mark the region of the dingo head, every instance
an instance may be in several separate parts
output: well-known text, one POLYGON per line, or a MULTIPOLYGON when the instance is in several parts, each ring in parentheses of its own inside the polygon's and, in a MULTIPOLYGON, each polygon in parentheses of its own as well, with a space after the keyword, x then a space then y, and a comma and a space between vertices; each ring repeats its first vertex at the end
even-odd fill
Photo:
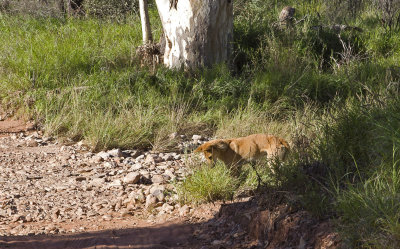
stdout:
POLYGON ((280 138, 279 137, 279 141, 277 145, 277 151, 275 156, 281 161, 284 161, 290 149, 289 145, 284 139, 280 138))
POLYGON ((213 163, 217 161, 217 159, 221 158, 221 154, 225 152, 229 149, 230 140, 224 139, 218 139, 216 140, 210 141, 203 144, 197 148, 194 152, 203 152, 206 159, 209 163, 213 163))

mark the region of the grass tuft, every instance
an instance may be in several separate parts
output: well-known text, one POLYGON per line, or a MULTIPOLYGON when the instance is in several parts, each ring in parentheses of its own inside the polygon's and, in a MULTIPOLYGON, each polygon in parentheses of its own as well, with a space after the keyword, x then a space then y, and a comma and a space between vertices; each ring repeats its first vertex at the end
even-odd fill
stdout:
POLYGON ((202 165, 195 169, 192 175, 188 176, 183 182, 178 185, 178 194, 182 202, 187 203, 199 203, 210 202, 218 200, 231 200, 238 186, 238 179, 232 176, 230 170, 223 163, 218 163, 213 167, 206 165, 202 165))

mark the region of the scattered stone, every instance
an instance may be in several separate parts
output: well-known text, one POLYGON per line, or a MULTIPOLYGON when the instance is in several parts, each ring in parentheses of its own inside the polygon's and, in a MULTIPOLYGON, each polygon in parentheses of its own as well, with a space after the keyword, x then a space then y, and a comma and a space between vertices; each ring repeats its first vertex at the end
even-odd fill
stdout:
POLYGON ((140 163, 134 163, 136 164, 132 165, 131 170, 137 171, 138 170, 142 169, 143 167, 144 166, 140 163))
POLYGON ((131 211, 130 211, 127 209, 121 209, 119 213, 120 213, 121 217, 127 217, 132 215, 131 211))
POLYGON ((193 135, 192 138, 193 141, 197 141, 202 140, 202 136, 200 135, 193 135))
POLYGON ((156 174, 157 175, 153 175, 151 179, 152 182, 155 183, 164 183, 165 181, 164 177, 162 175, 156 174))
POLYGON ((140 189, 136 192, 132 192, 130 195, 131 198, 133 198, 141 203, 144 203, 146 199, 144 194, 143 193, 141 189, 140 189))
POLYGON ((178 133, 177 132, 173 132, 175 133, 171 133, 169 136, 169 139, 174 139, 178 137, 178 133))
POLYGON ((164 179, 164 181, 169 181, 171 178, 171 176, 164 174, 162 176, 164 179))
POLYGON ((38 147, 38 145, 39 145, 37 141, 33 139, 30 139, 26 141, 26 146, 29 147, 38 147))
POLYGON ((95 163, 99 163, 104 161, 104 158, 98 155, 97 155, 93 157, 92 161, 95 163))
POLYGON ((105 182, 105 178, 95 178, 91 181, 91 185, 93 186, 97 186, 98 187, 103 186, 105 182))
POLYGON ((107 154, 113 157, 123 157, 124 155, 122 151, 120 150, 122 149, 114 149, 109 151, 108 150, 107 154))
POLYGON ((116 163, 114 162, 106 162, 103 164, 105 168, 115 168, 116 167, 116 163))
POLYGON ((104 215, 103 214, 102 219, 106 221, 111 221, 112 220, 112 216, 110 215, 104 215))
POLYGON ((110 158, 110 154, 106 152, 102 151, 98 153, 97 156, 101 157, 103 160, 108 160, 110 158))
POLYGON ((173 172, 173 168, 165 170, 164 175, 169 176, 170 179, 174 180, 176 177, 173 172))
POLYGON ((156 203, 157 203, 157 198, 154 196, 150 194, 150 196, 149 194, 146 198, 146 202, 145 205, 146 209, 153 208, 154 208, 156 203))
POLYGON ((153 165, 155 164, 155 160, 153 156, 150 154, 149 153, 146 157, 145 161, 144 162, 144 163, 149 165, 153 165))
POLYGON ((119 179, 117 179, 115 180, 108 185, 111 187, 117 187, 122 186, 122 181, 119 179))
POLYGON ((165 186, 163 185, 154 185, 150 187, 149 192, 149 193, 154 195, 154 193, 158 191, 160 192, 164 192, 165 190, 165 186))
POLYGON ((186 216, 188 215, 190 211, 190 207, 185 204, 185 205, 180 208, 179 209, 179 214, 181 217, 186 216))
POLYGON ((162 207, 162 209, 165 213, 169 213, 173 211, 174 210, 174 206, 169 205, 168 203, 164 203, 162 207))
POLYGON ((124 178, 123 180, 125 184, 133 184, 137 183, 140 179, 140 173, 134 172, 130 172, 132 173, 127 174, 124 178))
POLYGON ((164 201, 164 197, 165 197, 163 192, 162 191, 157 189, 157 190, 152 193, 153 196, 157 198, 158 201, 162 202, 164 201))
POLYGON ((138 162, 144 159, 146 157, 143 155, 139 155, 135 160, 138 162))

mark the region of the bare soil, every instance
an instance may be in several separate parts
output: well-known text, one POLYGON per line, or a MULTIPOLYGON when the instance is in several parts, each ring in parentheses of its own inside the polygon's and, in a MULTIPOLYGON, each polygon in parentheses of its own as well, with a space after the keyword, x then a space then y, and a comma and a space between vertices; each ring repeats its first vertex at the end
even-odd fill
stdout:
MULTIPOLYGON (((192 207, 191 211, 183 214, 179 209, 169 213, 155 214, 151 212, 140 212, 140 215, 110 215, 111 219, 91 219, 85 216, 81 219, 61 220, 41 220, 11 219, 0 215, 0 229, 18 229, 25 231, 29 229, 33 231, 44 230, 43 234, 33 233, 29 234, 0 236, 0 248, 150 248, 271 248, 340 248, 340 237, 333 231, 331 223, 327 220, 322 221, 315 218, 305 211, 294 209, 282 201, 277 202, 266 206, 261 204, 272 200, 270 196, 266 194, 260 196, 238 199, 228 203, 213 203, 192 207), (67 231, 58 234, 57 231, 67 231)), ((8 137, 31 133, 35 125, 19 120, 6 119, 0 122, 0 137, 6 138, 6 142, 8 137)), ((24 152, 31 153, 44 148, 21 145, 4 144, 0 144, 0 157, 6 155, 9 162, 25 160, 20 154, 24 152), (9 150, 18 150, 17 154, 9 150)), ((5 185, 1 185, 0 193, 11 187, 12 181, 5 185)), ((55 151, 59 151, 61 144, 47 148, 55 151)), ((47 157, 57 157, 56 153, 46 153, 47 157)), ((12 166, 2 165, 2 167, 13 167, 12 166)))
POLYGON ((6 119, 8 120, 0 121, 0 136, 6 136, 12 133, 26 132, 30 131, 34 129, 34 127, 33 123, 27 123, 21 120, 16 120, 6 119))

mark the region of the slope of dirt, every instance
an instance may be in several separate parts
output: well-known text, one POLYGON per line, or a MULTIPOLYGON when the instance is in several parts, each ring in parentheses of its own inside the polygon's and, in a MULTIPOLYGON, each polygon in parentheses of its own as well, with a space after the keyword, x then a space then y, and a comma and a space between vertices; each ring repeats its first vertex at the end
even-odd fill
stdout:
POLYGON ((86 151, 81 144, 62 145, 51 138, 43 137, 40 132, 28 132, 34 127, 21 121, 4 120, 0 122, 0 248, 195 248, 209 249, 226 248, 339 248, 340 241, 329 222, 317 220, 305 211, 294 209, 281 200, 267 206, 261 204, 270 201, 270 194, 223 203, 219 202, 192 207, 176 203, 173 192, 173 187, 167 181, 172 178, 179 180, 186 176, 185 165, 180 155, 164 153, 154 154, 147 152, 113 150, 96 154, 86 151))

